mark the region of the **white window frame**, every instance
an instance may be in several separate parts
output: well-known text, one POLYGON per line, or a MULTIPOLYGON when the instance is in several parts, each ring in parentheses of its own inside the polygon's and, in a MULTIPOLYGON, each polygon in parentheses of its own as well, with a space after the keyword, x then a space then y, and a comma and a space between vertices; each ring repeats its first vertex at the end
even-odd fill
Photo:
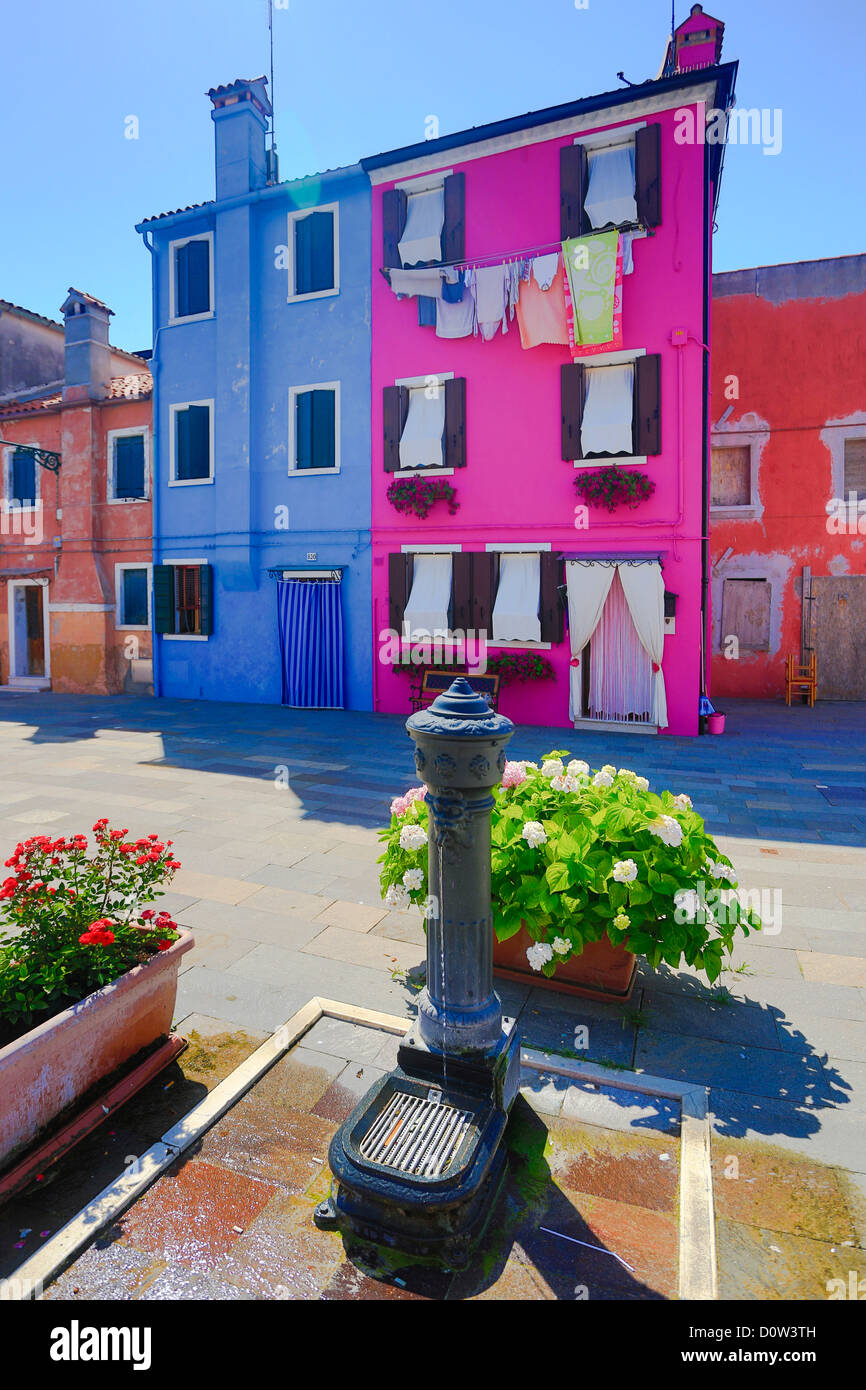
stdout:
POLYGON ((206 399, 169 403, 169 487, 209 485, 215 482, 214 428, 215 414, 215 399, 206 399), (180 480, 176 476, 176 415, 178 411, 187 409, 191 406, 207 406, 209 410, 209 474, 206 478, 180 480))
MULTIPOLYGON (((628 125, 577 136, 573 140, 573 144, 583 146, 588 154, 602 150, 630 146, 634 147, 636 152, 635 138, 638 131, 646 127, 648 121, 642 121, 628 125)), ((647 238, 647 229, 638 226, 629 232, 634 240, 647 238)))
MULTIPOLYGON (((154 633, 164 641, 199 642, 207 642, 213 634, 154 633)), ((162 560, 157 563, 175 568, 191 566, 201 566, 213 563, 205 558, 172 558, 162 560)))
POLYGON ((10 680, 36 682, 51 679, 50 647, 50 622, 49 579, 40 577, 34 578, 10 578, 7 587, 8 645, 8 668, 10 680), (44 677, 27 676, 23 677, 14 674, 18 656, 16 644, 15 621, 15 593, 18 588, 23 589, 28 587, 40 587, 43 592, 42 606, 44 657, 44 677))
POLYGON ((296 209, 288 213, 288 232, 287 239, 288 261, 287 303, 306 302, 340 294, 340 266, 339 201, 306 208, 296 209), (334 284, 332 288, 304 293, 297 293, 294 288, 295 284, 295 223, 317 212, 332 212, 334 233, 333 242, 333 253, 334 261, 333 272, 334 284))
POLYGON ((169 313, 168 326, 197 322, 213 318, 215 313, 214 276, 214 231, 208 231, 169 241, 169 313), (207 240, 209 244, 209 299, 210 307, 206 312, 190 315, 176 315, 176 253, 177 249, 197 240, 207 240))
POLYGON ((152 578, 153 568, 151 562, 130 562, 115 563, 115 629, 119 631, 149 631, 152 625, 152 578), (123 622, 123 575, 126 570, 145 570, 147 574, 146 594, 147 620, 145 624, 133 624, 123 622))
POLYGON ((106 500, 110 505, 125 504, 133 505, 151 500, 151 451, 150 430, 147 424, 107 430, 106 500), (115 495, 115 441, 122 437, 132 437, 141 434, 144 438, 144 496, 140 498, 120 498, 115 495))
POLYGON ((37 448, 45 447, 38 442, 21 440, 4 447, 3 486, 3 513, 41 512, 42 506, 40 464, 34 459, 34 485, 35 495, 32 505, 21 505, 20 500, 12 498, 12 458, 17 449, 37 448))
MULTIPOLYGON (((438 371, 394 380, 394 385, 406 387, 410 390, 415 389, 426 388, 430 383, 431 378, 437 378, 440 387, 444 387, 446 381, 454 379, 455 375, 454 371, 438 371)), ((391 476, 394 480, 423 477, 443 477, 452 476, 456 470, 452 467, 435 468, 399 469, 394 471, 391 476)))
POLYGON ((341 473, 341 402, 340 381, 331 381, 290 386, 288 396, 289 430, 288 477, 304 477, 333 476, 341 473), (335 395, 334 427, 335 431, 335 466, 331 468, 317 468, 301 469, 296 466, 296 400, 298 396, 315 390, 332 390, 335 395))
MULTIPOLYGON (((646 348, 638 348, 593 355, 586 358, 575 358, 587 369, 612 365, 625 365, 635 363, 637 359, 646 355, 646 348)), ((637 465, 645 465, 650 461, 646 455, 635 455, 629 456, 622 455, 616 456, 573 460, 574 469, 589 469, 610 466, 618 466, 633 467, 637 465)), ((653 455, 652 459, 657 460, 661 455, 653 455)))
POLYGON ((764 510, 760 495, 760 468, 762 455, 770 437, 769 425, 751 411, 729 425, 711 427, 709 468, 710 516, 713 521, 734 520, 756 521, 762 518, 764 510), (713 505, 712 500, 712 449, 722 449, 729 447, 744 447, 749 449, 750 485, 750 500, 747 504, 729 505, 713 505))
MULTIPOLYGON (((485 552, 502 554, 551 552, 552 548, 551 542, 511 543, 490 542, 485 544, 485 552)), ((503 649, 547 651, 552 649, 553 644, 549 642, 517 641, 495 639, 492 635, 492 606, 491 609, 491 635, 487 642, 487 647, 503 649)), ((539 575, 539 606, 540 604, 540 579, 539 575)))

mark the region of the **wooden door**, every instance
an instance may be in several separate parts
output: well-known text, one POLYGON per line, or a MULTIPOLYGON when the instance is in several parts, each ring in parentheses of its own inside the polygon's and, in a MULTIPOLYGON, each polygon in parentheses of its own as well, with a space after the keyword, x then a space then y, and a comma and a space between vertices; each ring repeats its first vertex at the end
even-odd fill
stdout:
POLYGON ((811 644, 817 655, 818 697, 822 699, 849 700, 866 700, 866 576, 812 576, 811 583, 811 644))

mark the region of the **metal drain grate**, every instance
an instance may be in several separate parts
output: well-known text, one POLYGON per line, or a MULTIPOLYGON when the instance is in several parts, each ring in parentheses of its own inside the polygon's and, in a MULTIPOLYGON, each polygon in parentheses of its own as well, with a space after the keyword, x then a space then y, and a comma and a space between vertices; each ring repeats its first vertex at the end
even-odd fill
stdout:
POLYGON ((473 1118, 472 1113, 430 1098, 397 1091, 373 1124, 360 1145, 360 1154, 367 1159, 407 1174, 437 1178, 444 1173, 466 1135, 473 1118))

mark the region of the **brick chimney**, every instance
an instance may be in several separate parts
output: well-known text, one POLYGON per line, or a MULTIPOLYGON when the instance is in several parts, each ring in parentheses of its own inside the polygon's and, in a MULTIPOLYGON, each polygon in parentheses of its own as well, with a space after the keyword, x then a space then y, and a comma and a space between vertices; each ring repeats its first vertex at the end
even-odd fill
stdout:
POLYGON ((694 4, 687 19, 674 32, 674 71, 679 73, 714 65, 720 61, 725 24, 704 12, 701 4, 694 4))
POLYGON ((70 287, 67 298, 60 309, 64 316, 65 336, 65 382, 63 392, 63 401, 70 403, 102 400, 107 396, 111 375, 111 350, 109 344, 109 320, 113 313, 106 305, 94 297, 70 287))
POLYGON ((229 85, 212 89, 207 93, 213 104, 212 118, 215 124, 216 200, 239 196, 265 186, 267 179, 265 145, 267 125, 272 109, 267 93, 267 78, 261 77, 251 80, 239 79, 229 85))

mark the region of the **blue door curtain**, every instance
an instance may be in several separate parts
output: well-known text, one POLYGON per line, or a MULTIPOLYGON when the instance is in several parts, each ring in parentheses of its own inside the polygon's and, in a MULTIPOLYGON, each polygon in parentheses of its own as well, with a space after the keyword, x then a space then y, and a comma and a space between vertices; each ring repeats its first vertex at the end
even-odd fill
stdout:
POLYGON ((332 581, 288 580, 278 582, 278 613, 282 674, 282 704, 306 708, 344 708, 342 609, 341 604, 341 583, 332 581))

